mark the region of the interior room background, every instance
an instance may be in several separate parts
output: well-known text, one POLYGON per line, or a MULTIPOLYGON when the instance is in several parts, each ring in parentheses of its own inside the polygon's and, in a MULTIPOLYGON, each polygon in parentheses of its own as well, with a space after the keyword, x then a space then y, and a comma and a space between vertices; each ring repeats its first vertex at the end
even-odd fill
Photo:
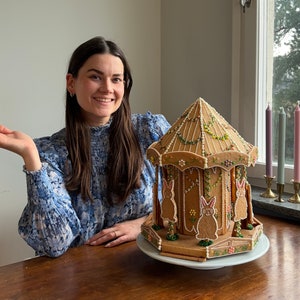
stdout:
MULTIPOLYGON (((232 60, 233 24, 233 9, 240 10, 239 1, 235 0, 110 0, 55 0, 51 1, 31 0, 24 1, 14 0, 8 1, 0 0, 0 35, 1 39, 0 72, 0 124, 4 124, 12 129, 24 131, 34 138, 49 135, 64 127, 64 112, 65 78, 68 61, 73 50, 81 43, 99 34, 118 43, 126 54, 132 69, 134 82, 131 98, 132 111, 142 113, 149 111, 156 113, 163 113, 172 124, 187 107, 199 97, 203 98, 219 111, 227 120, 231 121, 232 101, 232 68, 235 67, 232 60)), ((0 149, 0 265, 11 263, 34 256, 34 251, 18 236, 17 223, 27 200, 25 175, 22 171, 23 163, 20 157, 0 149)))

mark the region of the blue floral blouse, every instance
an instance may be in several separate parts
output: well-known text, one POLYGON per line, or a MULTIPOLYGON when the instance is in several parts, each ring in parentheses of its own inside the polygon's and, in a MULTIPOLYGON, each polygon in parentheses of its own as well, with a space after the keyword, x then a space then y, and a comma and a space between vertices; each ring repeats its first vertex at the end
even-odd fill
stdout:
POLYGON ((37 255, 44 255, 56 257, 62 254, 70 247, 82 245, 89 238, 103 229, 123 221, 138 218, 149 214, 152 209, 152 189, 155 178, 154 168, 146 157, 146 150, 153 142, 158 140, 171 127, 163 115, 153 115, 149 112, 145 114, 132 114, 132 121, 140 142, 142 152, 144 156, 144 168, 142 174, 142 183, 141 188, 135 190, 123 204, 113 206, 109 205, 106 196, 106 176, 105 171, 107 163, 107 157, 109 144, 108 139, 108 134, 110 123, 100 127, 91 127, 92 178, 91 188, 94 201, 82 201, 80 195, 70 194, 66 189, 64 183, 64 171, 68 155, 65 143, 65 128, 49 137, 35 139, 42 163, 42 169, 30 172, 25 170, 27 183, 28 201, 19 221, 19 233, 31 247, 35 250, 37 255))

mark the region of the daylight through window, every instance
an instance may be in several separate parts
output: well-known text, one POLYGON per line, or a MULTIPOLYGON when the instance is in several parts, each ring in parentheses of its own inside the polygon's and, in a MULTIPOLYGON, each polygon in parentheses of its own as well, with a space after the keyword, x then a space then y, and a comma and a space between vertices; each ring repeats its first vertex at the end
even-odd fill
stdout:
POLYGON ((300 98, 300 0, 274 0, 274 26, 273 30, 274 34, 273 47, 273 64, 272 87, 273 124, 273 159, 277 162, 278 136, 278 112, 280 107, 283 107, 286 113, 286 146, 285 150, 286 156, 286 165, 293 165, 294 125, 294 113, 295 107, 300 98))

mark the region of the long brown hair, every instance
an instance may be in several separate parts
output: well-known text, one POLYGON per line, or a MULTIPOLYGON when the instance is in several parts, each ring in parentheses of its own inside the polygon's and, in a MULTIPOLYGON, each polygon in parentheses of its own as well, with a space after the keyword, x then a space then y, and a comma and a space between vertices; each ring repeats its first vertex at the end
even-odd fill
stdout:
MULTIPOLYGON (((140 179, 142 170, 143 160, 139 142, 135 133, 131 120, 131 111, 129 103, 129 97, 131 89, 133 83, 130 68, 123 52, 114 42, 108 41, 101 37, 95 37, 80 45, 74 52, 71 57, 68 70, 69 74, 76 78, 80 69, 84 64, 88 58, 95 54, 103 54, 108 53, 120 58, 123 63, 124 69, 124 79, 125 83, 123 100, 121 105, 117 111, 113 113, 110 127, 109 140, 110 146, 108 155, 107 176, 107 196, 110 204, 122 202, 128 197, 133 190, 140 187, 140 179)), ((83 117, 81 109, 77 101, 76 96, 72 96, 67 90, 66 95, 66 109, 65 113, 66 125, 66 145, 68 150, 71 163, 71 167, 67 167, 66 188, 70 192, 80 193, 83 200, 94 200, 91 191, 91 171, 92 173, 91 157, 90 128, 83 117)))

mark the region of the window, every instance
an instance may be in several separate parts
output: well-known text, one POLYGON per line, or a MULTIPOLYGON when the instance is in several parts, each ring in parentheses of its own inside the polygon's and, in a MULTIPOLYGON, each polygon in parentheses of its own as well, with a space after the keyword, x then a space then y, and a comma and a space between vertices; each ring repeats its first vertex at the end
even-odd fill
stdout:
MULTIPOLYGON (((286 166, 285 179, 287 183, 293 178, 293 138, 294 127, 293 112, 296 104, 300 97, 300 0, 261 0, 252 2, 251 7, 243 12, 238 8, 233 8, 233 41, 232 86, 232 123, 246 140, 257 145, 259 149, 259 158, 256 167, 248 169, 249 181, 253 184, 265 187, 264 177, 265 171, 265 112, 268 102, 272 103, 273 111, 273 174, 277 177, 277 160, 278 132, 277 128, 279 107, 283 106, 287 114, 286 153, 286 166), (240 48, 239 56, 235 55, 240 48)), ((292 191, 292 187, 286 183, 285 191, 292 191)))
MULTIPOLYGON (((284 0, 274 0, 274 31, 273 64, 273 74, 272 101, 273 109, 277 112, 281 106, 284 108, 287 115, 286 132, 286 164, 292 166, 293 166, 293 159, 294 155, 293 151, 294 139, 294 111, 298 100, 300 100, 300 26, 300 0, 292 0, 288 1, 284 0)), ((276 158, 278 144, 278 131, 274 131, 274 152, 273 157, 276 158)), ((278 118, 275 118, 274 123, 274 127, 277 127, 278 118)))

